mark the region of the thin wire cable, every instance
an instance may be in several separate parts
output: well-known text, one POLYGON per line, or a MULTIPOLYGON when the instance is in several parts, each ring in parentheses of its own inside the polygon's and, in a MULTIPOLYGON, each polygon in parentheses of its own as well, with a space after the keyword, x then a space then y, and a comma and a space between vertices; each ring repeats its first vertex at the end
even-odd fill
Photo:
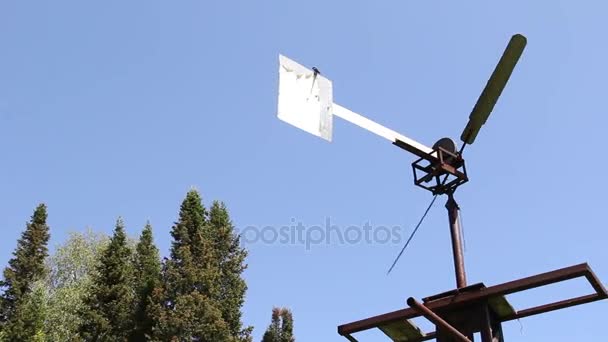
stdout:
MULTIPOLYGON (((406 243, 398 255, 389 269, 386 275, 390 274, 390 273, 400 258, 411 241, 424 220, 429 211, 433 205, 435 201, 439 194, 435 194, 431 202, 425 211, 423 215, 416 226, 414 230, 406 242, 406 243)), ((446 174, 441 182, 441 186, 445 185, 449 177, 449 174, 446 174)), ((462 236, 464 235, 464 231, 462 229, 462 224, 460 224, 461 230, 461 243, 466 244, 466 242, 463 243, 462 236)), ((459 153, 461 156, 464 149, 467 144, 463 143, 459 153)), ((459 218, 460 221, 460 214, 459 218)), ((466 251, 466 245, 465 248, 466 251)))
POLYGON ((521 323, 521 319, 518 318, 517 320, 520 326, 520 334, 524 335, 523 334, 524 327, 522 321, 521 323))
POLYGON ((467 250, 466 239, 465 232, 462 215, 462 211, 459 207, 458 212, 458 213, 460 232, 460 236, 461 242, 463 246, 464 252, 468 251, 467 250))
POLYGON ((404 246, 392 264, 387 273, 388 276, 402 255, 419 228, 433 205, 438 196, 439 195, 435 194, 432 200, 421 218, 413 231, 406 242, 404 246))

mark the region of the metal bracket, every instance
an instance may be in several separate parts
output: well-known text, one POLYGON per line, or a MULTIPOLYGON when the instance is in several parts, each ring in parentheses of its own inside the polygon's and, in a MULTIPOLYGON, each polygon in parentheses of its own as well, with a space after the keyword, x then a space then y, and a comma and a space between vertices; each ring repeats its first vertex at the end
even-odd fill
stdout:
POLYGON ((439 195, 454 192, 456 188, 468 181, 466 170, 465 163, 460 154, 450 152, 438 146, 431 155, 436 156, 435 158, 422 157, 412 163, 415 185, 439 195))

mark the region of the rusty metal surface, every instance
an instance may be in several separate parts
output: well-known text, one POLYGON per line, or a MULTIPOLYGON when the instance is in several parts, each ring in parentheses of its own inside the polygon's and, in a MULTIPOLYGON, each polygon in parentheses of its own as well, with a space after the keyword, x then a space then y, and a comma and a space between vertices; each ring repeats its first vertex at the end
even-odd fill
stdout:
POLYGON ((350 335, 348 334, 343 336, 349 340, 349 341, 354 342, 358 342, 358 340, 357 340, 353 337, 350 335))
MULTIPOLYGON (((521 310, 510 316, 504 317, 499 317, 499 321, 507 321, 556 310, 587 303, 608 298, 608 293, 587 263, 576 265, 528 277, 485 288, 478 285, 470 286, 478 290, 448 292, 443 294, 448 296, 431 296, 429 301, 425 303, 425 307, 435 312, 443 310, 457 310, 477 302, 486 301, 495 296, 501 296, 581 277, 585 277, 594 289, 596 293, 551 303, 521 310)), ((412 308, 407 308, 364 319, 339 326, 338 331, 340 335, 347 335, 377 327, 390 322, 420 317, 420 313, 412 308)))
POLYGON ((483 308, 483 318, 482 327, 480 332, 481 334, 482 342, 493 342, 492 321, 489 310, 488 305, 484 305, 483 308))
POLYGON ((468 337, 462 334, 459 330, 455 328, 431 310, 411 297, 407 299, 407 304, 413 309, 422 315, 442 330, 446 332, 458 341, 465 342, 471 342, 468 337))
MULTIPOLYGON (((420 158, 412 163, 412 167, 415 185, 427 190, 435 194, 446 194, 454 191, 461 185, 469 181, 466 172, 465 162, 459 154, 451 152, 439 147, 430 154, 425 156, 420 156, 420 158)), ((406 146, 402 146, 397 140, 394 144, 407 150, 406 146)))
POLYGON ((467 286, 466 275, 462 242, 461 230, 459 220, 459 209, 458 205, 454 199, 453 193, 448 193, 448 200, 445 206, 448 212, 453 255, 453 259, 456 278, 456 284, 458 289, 463 288, 467 286))
POLYGON ((518 311, 515 314, 501 318, 502 321, 506 321, 513 320, 535 315, 566 308, 578 305, 585 304, 607 298, 596 293, 596 294, 592 294, 569 299, 530 308, 518 311))
POLYGON ((479 290, 486 287, 484 283, 476 283, 474 284, 468 285, 465 287, 457 289, 454 289, 437 294, 423 298, 422 299, 424 303, 431 301, 432 301, 446 297, 451 297, 458 294, 466 292, 478 291, 479 290))

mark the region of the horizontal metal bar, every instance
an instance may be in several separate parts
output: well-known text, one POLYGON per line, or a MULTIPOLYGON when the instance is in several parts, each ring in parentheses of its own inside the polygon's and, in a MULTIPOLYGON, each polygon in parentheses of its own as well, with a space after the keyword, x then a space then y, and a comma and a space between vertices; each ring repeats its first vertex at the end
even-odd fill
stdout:
MULTIPOLYGON (((489 287, 480 291, 485 296, 505 295, 542 286, 584 276, 591 271, 587 263, 583 263, 576 265, 528 277, 489 287)), ((459 298, 457 296, 456 301, 465 301, 469 298, 471 294, 463 294, 463 296, 459 298)))
POLYGON ((530 316, 549 312, 570 307, 584 304, 603 299, 603 297, 596 294, 587 295, 574 298, 534 307, 518 311, 514 315, 506 317, 501 319, 501 321, 508 321, 522 318, 530 316))
POLYGON ((335 103, 333 105, 333 114, 360 127, 386 139, 393 143, 400 141, 406 146, 408 151, 420 157, 427 156, 433 152, 433 149, 405 136, 395 131, 381 125, 365 117, 335 103))
POLYGON ((428 153, 424 150, 419 149, 414 146, 407 143, 399 139, 396 139, 393 143, 394 145, 403 149, 423 159, 427 160, 432 163, 438 163, 439 160, 436 156, 437 152, 430 152, 428 153))
MULTIPOLYGON (((430 332, 425 334, 421 337, 419 338, 409 338, 407 342, 422 342, 432 340, 436 338, 436 332, 430 332)), ((347 334, 343 335, 346 339, 352 342, 357 342, 359 341, 352 336, 353 335, 347 334)))
POLYGON ((382 324, 388 323, 401 320, 404 320, 421 316, 414 309, 409 308, 407 309, 402 309, 368 318, 342 325, 338 326, 338 334, 343 335, 350 334, 374 328, 382 324))

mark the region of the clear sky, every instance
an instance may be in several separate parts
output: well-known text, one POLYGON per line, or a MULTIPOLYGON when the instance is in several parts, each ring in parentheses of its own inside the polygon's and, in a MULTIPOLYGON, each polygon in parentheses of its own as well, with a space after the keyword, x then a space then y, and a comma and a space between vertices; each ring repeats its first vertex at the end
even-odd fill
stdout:
MULTIPOLYGON (((402 227, 398 242, 362 241, 342 244, 332 237, 328 244, 250 242, 246 277, 249 287, 244 313, 244 322, 255 326, 254 339, 259 340, 269 321, 273 304, 293 309, 297 341, 346 341, 335 332, 340 324, 404 307, 407 296, 420 298, 455 287, 444 198, 439 199, 414 242, 390 276, 385 272, 432 196, 413 186, 410 165, 412 156, 360 128, 336 119, 331 145, 276 119, 278 58, 280 53, 319 70, 333 81, 336 102, 428 145, 443 136, 458 138, 473 105, 512 33, 523 33, 529 44, 491 118, 466 153, 470 181, 456 194, 463 211, 468 282, 498 283, 587 261, 608 282, 606 211, 605 143, 608 46, 606 42, 608 7, 604 1, 406 1, 117 1, 2 1, 0 5, 0 264, 4 266, 37 202, 48 203, 53 246, 64 240, 68 232, 89 228, 110 233, 117 216, 123 216, 130 234, 137 235, 147 219, 154 225, 157 243, 165 255, 170 245, 169 230, 187 191, 193 186, 200 190, 207 205, 214 199, 226 201, 237 228, 291 225, 300 221, 305 226, 324 225, 327 217, 343 233, 351 225, 402 227)), ((597 340, 598 328, 604 326, 608 302, 600 302, 504 324, 508 341, 570 341, 597 340)), ((575 283, 511 298, 517 308, 590 292, 582 283, 575 283)), ((380 333, 361 334, 361 341, 387 341, 380 333)))

